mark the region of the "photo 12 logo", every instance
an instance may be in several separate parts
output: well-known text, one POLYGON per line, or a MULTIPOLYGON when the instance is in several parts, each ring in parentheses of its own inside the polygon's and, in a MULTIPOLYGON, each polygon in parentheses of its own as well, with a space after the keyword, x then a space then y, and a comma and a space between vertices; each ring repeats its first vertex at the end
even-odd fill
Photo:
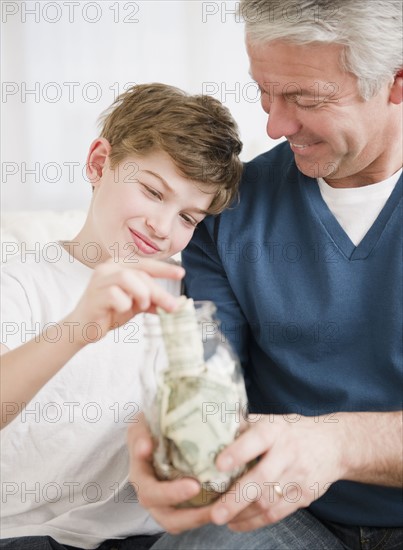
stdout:
POLYGON ((120 94, 126 91, 137 83, 129 82, 123 84, 115 82, 106 87, 95 81, 88 82, 70 81, 57 82, 55 81, 44 82, 34 81, 28 82, 2 81, 2 88, 1 99, 2 103, 9 103, 17 101, 21 103, 59 103, 57 102, 71 103, 82 101, 93 104, 105 99, 105 95, 108 102, 114 102, 120 94))
POLYGON ((277 0, 262 8, 255 3, 243 5, 240 1, 202 2, 201 10, 202 22, 207 23, 213 19, 218 20, 222 23, 226 23, 230 21, 237 23, 256 23, 264 18, 268 22, 272 23, 278 21, 284 20, 292 23, 296 23, 304 18, 310 17, 316 22, 320 21, 332 22, 336 20, 338 8, 333 6, 330 1, 325 7, 317 2, 311 2, 307 9, 303 10, 300 0, 277 0))
POLYGON ((18 483, 14 481, 2 481, 1 486, 1 503, 6 504, 18 500, 19 502, 52 503, 63 501, 71 503, 76 502, 84 504, 89 503, 95 503, 113 497, 113 502, 134 503, 138 502, 137 494, 138 488, 136 484, 127 482, 123 484, 116 481, 110 485, 104 486, 95 481, 78 481, 66 480, 62 482, 58 481, 51 481, 44 483, 37 481, 32 483, 25 481, 18 483))
POLYGON ((134 24, 139 23, 140 2, 134 2, 114 1, 116 2, 102 1, 95 2, 69 1, 59 2, 53 1, 49 2, 37 1, 1 1, 1 13, 2 23, 8 23, 17 20, 22 23, 34 24, 43 23, 53 24, 62 23, 72 23, 80 21, 90 24, 98 23, 99 21, 108 19, 114 23, 134 24))
POLYGON ((64 425, 76 423, 81 424, 86 423, 95 424, 102 421, 104 422, 118 424, 132 424, 138 422, 138 415, 140 411, 140 405, 135 402, 129 402, 99 403, 95 401, 84 402, 72 401, 57 402, 53 401, 48 402, 32 401, 29 403, 3 402, 1 409, 2 422, 8 422, 9 417, 14 417, 17 413, 19 417, 20 424, 37 424, 41 423, 55 424, 60 423, 64 425))

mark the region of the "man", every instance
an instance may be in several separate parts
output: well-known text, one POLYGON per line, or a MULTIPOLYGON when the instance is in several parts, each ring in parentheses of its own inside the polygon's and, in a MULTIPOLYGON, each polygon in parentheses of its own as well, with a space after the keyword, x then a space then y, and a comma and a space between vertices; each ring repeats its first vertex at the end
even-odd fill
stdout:
POLYGON ((281 2, 274 0, 243 0, 239 6, 246 22, 246 35, 251 75, 261 89, 263 110, 268 114, 267 131, 272 139, 284 137, 288 140, 245 166, 239 203, 216 218, 208 218, 200 225, 184 258, 189 296, 215 300, 224 330, 236 348, 244 366, 251 411, 263 415, 216 459, 222 471, 259 457, 259 461, 214 504, 198 510, 178 510, 173 507, 198 491, 193 479, 160 483, 153 478, 150 460, 151 443, 143 424, 133 428, 129 441, 133 454, 131 480, 139 484, 139 499, 168 531, 184 535, 164 536, 152 548, 210 548, 315 549, 324 548, 398 548, 403 544, 401 418, 402 354, 400 333, 402 320, 401 254, 402 136, 402 3, 389 0, 356 0, 281 2))

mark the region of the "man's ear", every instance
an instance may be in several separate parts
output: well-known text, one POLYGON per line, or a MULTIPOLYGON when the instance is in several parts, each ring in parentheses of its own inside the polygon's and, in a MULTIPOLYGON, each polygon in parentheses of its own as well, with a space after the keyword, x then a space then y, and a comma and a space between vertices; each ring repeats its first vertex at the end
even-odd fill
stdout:
POLYGON ((105 138, 100 137, 94 140, 91 144, 87 158, 86 165, 86 174, 94 189, 97 186, 107 165, 107 160, 111 151, 111 146, 105 138))
POLYGON ((396 74, 394 81, 391 88, 389 96, 391 103, 398 105, 403 102, 403 69, 396 74))

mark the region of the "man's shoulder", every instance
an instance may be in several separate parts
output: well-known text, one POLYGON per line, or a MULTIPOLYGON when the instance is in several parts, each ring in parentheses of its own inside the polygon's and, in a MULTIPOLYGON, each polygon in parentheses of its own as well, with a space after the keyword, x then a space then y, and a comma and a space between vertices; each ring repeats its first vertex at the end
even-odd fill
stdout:
POLYGON ((294 160, 294 156, 287 142, 283 142, 272 149, 245 163, 239 191, 239 195, 232 205, 218 216, 209 216, 203 221, 210 235, 216 235, 212 238, 216 240, 217 229, 226 230, 230 235, 234 230, 238 236, 241 226, 246 230, 253 222, 253 227, 266 223, 270 216, 270 211, 275 208, 280 196, 290 196, 291 188, 298 178, 299 172, 294 160))
POLYGON ((295 163, 293 154, 287 142, 283 142, 270 150, 245 163, 240 186, 240 195, 241 201, 246 203, 250 199, 255 203, 257 194, 262 197, 269 197, 276 193, 278 188, 288 184, 297 179, 298 175, 298 170, 295 163))
POLYGON ((266 152, 259 155, 250 161, 244 164, 243 181, 247 181, 250 179, 257 179, 270 175, 277 178, 282 177, 292 169, 297 170, 294 160, 294 155, 291 150, 287 141, 285 141, 266 152))
POLYGON ((295 179, 298 171, 295 165, 294 158, 287 141, 245 163, 238 196, 230 207, 218 216, 210 216, 205 219, 203 224, 215 242, 219 229, 227 231, 230 235, 234 230, 238 236, 241 226, 245 230, 253 224, 253 228, 266 222, 269 216, 270 209, 274 207, 278 193, 280 187, 288 187, 287 183, 295 179))

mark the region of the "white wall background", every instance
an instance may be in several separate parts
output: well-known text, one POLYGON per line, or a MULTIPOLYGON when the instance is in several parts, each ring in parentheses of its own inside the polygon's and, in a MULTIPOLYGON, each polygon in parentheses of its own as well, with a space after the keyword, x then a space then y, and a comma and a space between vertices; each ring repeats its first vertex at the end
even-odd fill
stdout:
POLYGON ((233 13, 238 2, 206 2, 195 0, 80 1, 76 0, 48 1, 3 1, 1 5, 2 37, 2 211, 53 209, 86 209, 91 198, 90 187, 83 174, 88 146, 97 135, 97 117, 128 84, 158 81, 178 86, 192 93, 208 93, 224 102, 238 122, 244 144, 243 161, 273 146, 265 132, 266 117, 261 109, 255 85, 251 84, 243 37, 243 24, 233 13))

